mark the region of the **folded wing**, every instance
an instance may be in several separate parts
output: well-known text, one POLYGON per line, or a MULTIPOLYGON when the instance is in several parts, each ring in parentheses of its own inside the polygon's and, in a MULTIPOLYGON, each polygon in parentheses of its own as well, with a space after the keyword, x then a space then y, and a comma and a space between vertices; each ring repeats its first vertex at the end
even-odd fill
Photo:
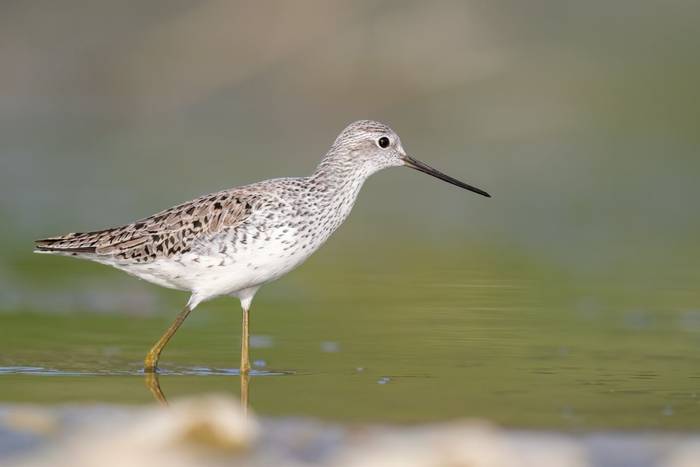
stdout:
POLYGON ((81 233, 73 233, 35 241, 36 251, 41 252, 87 256, 110 256, 132 262, 150 262, 160 257, 173 256, 188 252, 198 240, 209 235, 219 233, 225 229, 235 228, 246 220, 254 210, 259 197, 255 191, 239 189, 234 189, 203 196, 194 200, 163 211, 146 218, 124 226, 97 231, 81 233))

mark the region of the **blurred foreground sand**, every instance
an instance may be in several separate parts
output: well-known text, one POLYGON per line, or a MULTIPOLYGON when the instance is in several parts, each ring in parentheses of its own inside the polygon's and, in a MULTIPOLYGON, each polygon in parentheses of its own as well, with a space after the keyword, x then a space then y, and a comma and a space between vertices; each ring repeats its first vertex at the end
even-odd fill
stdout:
POLYGON ((34 406, 0 406, 0 465, 25 466, 155 466, 245 465, 369 467, 377 466, 432 467, 530 466, 537 467, 657 465, 671 467, 688 467, 700 465, 700 437, 675 434, 589 433, 580 435, 505 430, 480 421, 471 420, 418 426, 343 426, 304 419, 259 419, 254 416, 245 417, 237 400, 227 396, 207 396, 176 401, 168 407, 68 406, 53 408, 34 406))

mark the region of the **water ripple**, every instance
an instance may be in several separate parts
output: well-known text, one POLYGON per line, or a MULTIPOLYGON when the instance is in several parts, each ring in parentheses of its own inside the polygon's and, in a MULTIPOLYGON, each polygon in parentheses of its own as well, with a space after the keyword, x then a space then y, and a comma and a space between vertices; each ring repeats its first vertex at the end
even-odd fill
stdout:
MULTIPOLYGON (((121 370, 63 370, 59 369, 30 366, 4 366, 0 368, 0 376, 5 375, 14 375, 18 374, 42 376, 127 376, 144 375, 143 369, 121 370)), ((159 369, 158 375, 162 376, 179 375, 200 376, 240 376, 240 371, 236 368, 181 367, 177 367, 172 369, 159 369)), ((257 370, 250 370, 250 376, 280 376, 297 374, 293 371, 283 370, 257 370)))

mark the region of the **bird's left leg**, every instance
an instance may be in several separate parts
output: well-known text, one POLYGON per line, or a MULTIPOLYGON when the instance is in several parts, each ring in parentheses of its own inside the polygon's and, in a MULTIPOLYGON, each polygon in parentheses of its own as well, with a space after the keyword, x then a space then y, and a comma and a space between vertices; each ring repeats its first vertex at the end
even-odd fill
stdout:
POLYGON ((146 356, 144 363, 144 372, 153 372, 157 371, 157 366, 160 355, 163 349, 174 335, 190 313, 194 306, 192 306, 188 303, 182 311, 177 316, 175 320, 171 325, 151 349, 146 356))

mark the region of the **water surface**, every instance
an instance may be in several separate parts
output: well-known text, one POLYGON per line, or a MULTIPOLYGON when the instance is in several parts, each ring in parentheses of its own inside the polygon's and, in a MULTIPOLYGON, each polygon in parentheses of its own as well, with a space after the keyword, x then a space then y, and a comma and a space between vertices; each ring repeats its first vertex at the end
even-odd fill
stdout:
MULTIPOLYGON (((700 296, 694 289, 695 272, 678 269, 667 279, 632 271, 585 276, 494 250, 468 253, 449 251, 423 256, 388 253, 373 260, 344 257, 342 269, 332 247, 328 257, 263 290, 254 304, 252 319, 254 373, 250 383, 250 403, 258 414, 274 416, 301 415, 337 421, 420 422, 478 416, 512 427, 559 429, 649 429, 694 430, 700 428, 700 296)), ((97 402, 140 404, 153 401, 140 369, 144 354, 175 315, 184 296, 175 292, 159 295, 149 313, 127 309, 97 313, 88 309, 79 311, 15 310, 0 314, 0 402, 76 403, 97 402)), ((240 328, 238 303, 231 299, 220 299, 199 307, 163 353, 161 387, 168 398, 209 392, 240 393, 237 368, 240 328)), ((138 282, 84 262, 58 280, 48 276, 40 283, 57 294, 79 292, 89 276, 131 285, 138 282)), ((71 259, 43 258, 25 267, 63 268, 71 259)))

